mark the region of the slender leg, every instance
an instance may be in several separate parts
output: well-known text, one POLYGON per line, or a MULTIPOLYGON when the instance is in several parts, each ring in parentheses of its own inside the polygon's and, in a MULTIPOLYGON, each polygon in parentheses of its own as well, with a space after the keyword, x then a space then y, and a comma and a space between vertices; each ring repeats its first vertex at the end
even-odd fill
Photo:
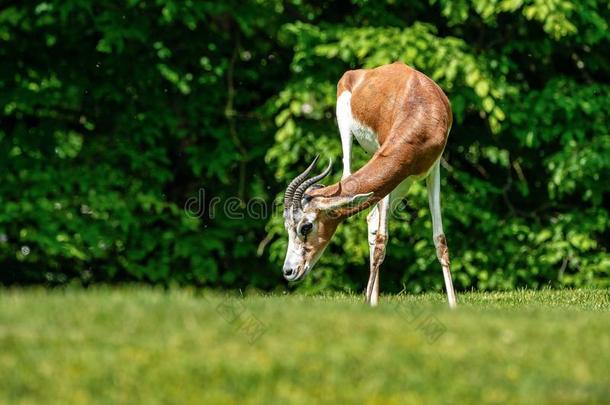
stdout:
POLYGON ((368 240, 370 252, 370 274, 366 294, 366 301, 372 306, 376 306, 378 302, 379 292, 379 269, 385 257, 385 252, 388 236, 388 216, 390 195, 389 195, 380 200, 367 217, 368 231, 368 240))
POLYGON ((452 278, 450 270, 449 252, 445 236, 443 231, 441 211, 440 200, 440 160, 435 163, 432 170, 426 179, 430 208, 432 216, 433 233, 433 237, 438 259, 442 268, 449 306, 453 309, 457 305, 455 293, 452 282, 452 278))
POLYGON ((342 179, 343 179, 351 175, 351 161, 352 141, 353 137, 350 129, 352 120, 351 105, 350 101, 351 97, 350 91, 346 91, 341 94, 337 100, 336 112, 338 125, 340 133, 341 139, 343 159, 343 170, 342 179))

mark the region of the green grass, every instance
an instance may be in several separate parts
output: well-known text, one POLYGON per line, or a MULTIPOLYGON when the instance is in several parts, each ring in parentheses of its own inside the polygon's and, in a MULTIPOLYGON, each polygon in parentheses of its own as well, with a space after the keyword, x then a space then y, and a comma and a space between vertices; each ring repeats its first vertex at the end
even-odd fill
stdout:
POLYGON ((210 293, 198 294, 183 290, 168 292, 142 288, 61 291, 29 290, 0 290, 0 403, 79 403, 90 402, 113 403, 261 403, 364 402, 368 403, 513 402, 607 402, 610 398, 610 290, 551 291, 459 294, 460 306, 455 312, 445 308, 443 295, 383 297, 378 308, 367 308, 360 297, 339 295, 309 297, 300 295, 254 296, 241 299, 210 293))

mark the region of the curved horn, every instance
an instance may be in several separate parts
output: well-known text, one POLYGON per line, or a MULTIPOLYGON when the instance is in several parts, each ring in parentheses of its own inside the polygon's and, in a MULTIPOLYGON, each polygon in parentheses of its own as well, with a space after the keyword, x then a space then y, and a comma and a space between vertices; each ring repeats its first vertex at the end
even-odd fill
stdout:
POLYGON ((319 155, 317 155, 307 169, 291 181, 287 187, 285 194, 284 203, 285 209, 291 206, 293 201, 293 197, 295 192, 300 184, 306 179, 313 169, 319 158, 319 155))
POLYGON ((320 174, 309 179, 305 181, 300 185, 299 185, 294 194, 293 198, 297 208, 302 209, 301 202, 304 193, 309 187, 325 177, 330 173, 332 166, 332 160, 329 159, 329 164, 327 168, 320 174))

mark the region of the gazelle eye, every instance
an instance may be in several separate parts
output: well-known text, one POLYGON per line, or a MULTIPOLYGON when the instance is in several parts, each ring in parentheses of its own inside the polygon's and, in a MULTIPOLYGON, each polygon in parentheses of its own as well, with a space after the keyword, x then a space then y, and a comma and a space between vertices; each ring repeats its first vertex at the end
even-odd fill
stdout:
POLYGON ((299 232, 301 235, 305 236, 311 231, 313 227, 312 223, 305 223, 300 227, 299 232))

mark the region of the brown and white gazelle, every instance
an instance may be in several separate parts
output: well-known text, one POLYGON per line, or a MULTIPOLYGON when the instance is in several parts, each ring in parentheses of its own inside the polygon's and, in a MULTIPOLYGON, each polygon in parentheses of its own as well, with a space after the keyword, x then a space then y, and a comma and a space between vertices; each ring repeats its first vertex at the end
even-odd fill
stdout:
POLYGON ((284 277, 290 281, 301 281, 314 266, 333 235, 339 223, 360 211, 375 205, 367 217, 370 252, 370 274, 365 299, 372 305, 377 305, 379 293, 379 269, 384 257, 388 234, 388 212, 392 199, 403 197, 413 181, 426 178, 432 220, 434 244, 442 269, 450 308, 457 305, 451 277, 448 249, 442 226, 440 200, 440 161, 452 122, 452 113, 449 101, 438 85, 422 73, 400 62, 376 68, 347 71, 338 83, 336 113, 342 143, 343 159, 343 174, 341 182, 324 187, 316 183, 330 173, 331 164, 320 174, 308 179, 317 161, 317 157, 308 168, 288 185, 285 195, 284 220, 289 236, 288 249, 283 268, 284 277), (360 169, 351 174, 351 158, 352 136, 356 137, 360 145, 374 156, 360 169))

